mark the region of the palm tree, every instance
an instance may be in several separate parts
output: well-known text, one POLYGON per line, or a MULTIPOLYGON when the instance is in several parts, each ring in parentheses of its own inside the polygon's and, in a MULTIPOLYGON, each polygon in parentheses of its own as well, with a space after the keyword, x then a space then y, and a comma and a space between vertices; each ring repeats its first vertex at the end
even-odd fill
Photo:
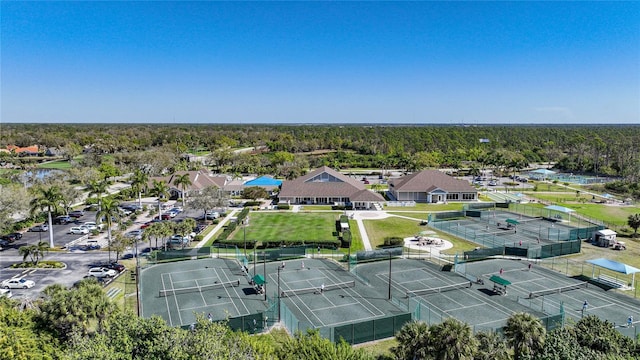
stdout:
POLYGON ((131 179, 131 186, 134 191, 138 193, 138 205, 142 208, 141 199, 141 193, 146 190, 148 182, 148 174, 140 169, 136 169, 131 179))
POLYGON ((86 186, 87 191, 88 189, 88 197, 90 198, 95 195, 98 199, 98 204, 99 208, 101 207, 102 195, 106 193, 107 192, 108 184, 106 181, 101 181, 91 180, 86 186))
POLYGON ((191 179, 190 181, 189 173, 185 173, 181 175, 176 175, 176 176, 173 182, 173 185, 183 188, 182 189, 181 195, 182 199, 182 204, 184 208, 185 206, 185 202, 186 188, 192 184, 191 179))
POLYGON ((475 335, 478 342, 478 349, 474 357, 475 360, 507 360, 511 358, 509 351, 506 344, 498 333, 494 332, 480 332, 475 335))
POLYGON ((169 187, 165 181, 163 181, 153 180, 153 184, 150 193, 158 198, 158 215, 160 220, 161 218, 161 199, 164 197, 168 196, 169 192, 169 187))
MULTIPOLYGON (((196 225, 196 221, 192 218, 187 218, 183 220, 183 221, 176 225, 174 229, 176 233, 182 236, 183 238, 192 233, 196 225)), ((184 242, 183 241, 182 245, 183 249, 185 246, 184 242)), ((190 240, 192 240, 191 237, 190 240)))
POLYGON ((546 331, 539 319, 532 315, 527 313, 516 313, 508 318, 505 328, 504 334, 507 339, 508 344, 513 347, 514 355, 514 360, 519 360, 525 355, 534 355, 542 350, 543 348, 546 335, 546 331))
POLYGON ((425 359, 430 354, 429 337, 430 332, 429 327, 426 323, 413 321, 405 324, 396 335, 396 339, 399 345, 391 349, 392 352, 397 359, 425 359))
POLYGON ((23 246, 19 248, 19 254, 23 256, 23 261, 26 261, 26 258, 29 257, 31 258, 31 262, 36 266, 41 258, 43 258, 45 254, 49 249, 49 245, 45 242, 41 241, 36 245, 23 246))
POLYGON ((36 188, 36 195, 30 202, 30 212, 32 215, 39 211, 47 211, 48 215, 49 239, 49 245, 52 249, 54 246, 53 235, 52 212, 61 212, 62 210, 63 197, 60 190, 57 186, 51 186, 49 187, 42 187, 36 188))
POLYGON ((452 318, 448 318, 443 322, 437 325, 431 327, 431 332, 429 337, 432 350, 432 355, 439 360, 472 360, 476 351, 478 346, 477 341, 473 335, 473 331, 469 325, 452 318))
POLYGON ((118 207, 119 201, 109 198, 102 199, 102 204, 99 210, 96 214, 96 223, 100 223, 103 219, 107 227, 108 250, 109 260, 110 262, 112 235, 112 229, 113 221, 120 222, 120 212, 118 207))

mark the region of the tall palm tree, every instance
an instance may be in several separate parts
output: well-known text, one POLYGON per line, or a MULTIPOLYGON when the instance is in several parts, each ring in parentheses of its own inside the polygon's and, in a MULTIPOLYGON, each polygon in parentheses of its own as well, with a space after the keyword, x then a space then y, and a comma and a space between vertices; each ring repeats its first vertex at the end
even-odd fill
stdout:
POLYGON ((507 339, 508 344, 513 347, 514 355, 514 359, 518 360, 527 355, 534 355, 543 349, 546 335, 546 331, 539 319, 532 315, 527 313, 516 313, 508 318, 505 328, 504 334, 507 339))
POLYGON ((49 237, 49 245, 52 249, 54 246, 53 235, 52 212, 61 212, 62 210, 63 197, 60 189, 56 186, 50 186, 48 187, 40 187, 36 188, 36 193, 34 198, 30 202, 30 212, 32 215, 39 211, 47 211, 48 215, 49 237))
POLYGON ((163 181, 153 180, 152 187, 150 191, 150 193, 158 198, 158 215, 161 220, 161 199, 169 195, 169 187, 165 181, 163 181))
POLYGON ((108 197, 103 199, 102 200, 102 204, 99 210, 96 214, 96 223, 100 223, 103 219, 107 227, 108 250, 109 262, 111 259, 112 228, 114 220, 119 223, 121 214, 118 207, 119 203, 118 201, 108 197))
POLYGON ((425 359, 430 354, 429 337, 430 331, 429 327, 426 323, 413 321, 405 324, 396 335, 398 346, 390 349, 397 359, 405 359, 409 360, 418 359, 425 359))
POLYGON ((173 182, 173 185, 180 187, 181 187, 182 191, 181 194, 183 207, 185 207, 185 202, 186 188, 192 184, 191 179, 190 181, 189 173, 185 173, 181 175, 176 175, 176 176, 173 182))
POLYGON ((432 355, 439 360, 472 360, 477 349, 478 345, 477 341, 473 335, 473 331, 469 325, 452 318, 448 318, 443 322, 431 327, 430 342, 432 350, 432 355))
POLYGON ((138 193, 138 204, 140 207, 142 206, 141 201, 141 193, 146 190, 149 178, 147 173, 137 168, 131 178, 131 186, 134 191, 138 193))
POLYGON ((94 194, 98 199, 98 204, 99 208, 101 207, 102 195, 106 193, 107 192, 108 184, 105 180, 101 181, 91 180, 86 186, 87 191, 88 189, 88 196, 93 198, 94 194))

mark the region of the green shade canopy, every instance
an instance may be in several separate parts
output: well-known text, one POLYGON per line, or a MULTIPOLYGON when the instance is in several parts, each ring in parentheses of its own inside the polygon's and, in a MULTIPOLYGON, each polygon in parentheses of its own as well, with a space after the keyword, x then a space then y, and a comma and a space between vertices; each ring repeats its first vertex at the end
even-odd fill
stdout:
POLYGON ((263 275, 259 274, 258 274, 253 277, 253 279, 254 283, 258 285, 262 285, 266 283, 265 279, 264 279, 263 275))
POLYGON ((515 225, 517 225, 520 223, 517 220, 513 219, 507 219, 506 222, 507 223, 515 225))
POLYGON ((496 275, 492 275, 489 280, 500 285, 507 286, 507 285, 511 285, 511 282, 496 275))

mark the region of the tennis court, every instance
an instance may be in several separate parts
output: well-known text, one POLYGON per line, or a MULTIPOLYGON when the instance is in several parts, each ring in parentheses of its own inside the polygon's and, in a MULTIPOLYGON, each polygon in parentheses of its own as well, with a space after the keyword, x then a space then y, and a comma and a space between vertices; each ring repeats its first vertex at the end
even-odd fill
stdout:
POLYGON ((457 236, 474 242, 487 248, 506 247, 537 248, 546 244, 554 244, 568 240, 574 240, 576 228, 556 218, 533 217, 507 211, 495 210, 469 211, 477 216, 468 216, 461 218, 431 222, 430 226, 457 236))
POLYGON ((489 278, 495 274, 510 282, 507 298, 531 309, 549 315, 557 314, 563 311, 565 315, 565 321, 575 322, 585 315, 595 315, 600 318, 619 325, 625 324, 630 315, 635 319, 640 319, 640 301, 614 292, 609 292, 595 284, 587 282, 580 278, 571 278, 554 271, 526 261, 522 261, 503 259, 494 259, 463 264, 458 270, 463 270, 468 277, 477 277, 483 279, 487 283, 489 278), (583 307, 585 300, 588 305, 583 312, 583 307))
POLYGON ((246 320, 247 324, 240 323, 237 327, 251 332, 260 331, 263 325, 262 314, 266 307, 263 295, 258 294, 253 286, 249 284, 247 277, 237 261, 230 259, 200 259, 154 265, 141 271, 140 277, 141 313, 143 317, 158 315, 162 317, 172 326, 187 326, 195 322, 197 313, 206 316, 210 314, 213 321, 242 318, 246 320))
MULTIPOLYGON (((475 331, 500 329, 506 324, 506 320, 515 312, 529 312, 541 318, 547 316, 540 311, 536 311, 503 296, 496 295, 491 289, 490 283, 483 285, 470 281, 465 277, 450 271, 442 271, 441 267, 434 264, 418 260, 402 259, 393 259, 391 263, 391 276, 392 296, 413 314, 414 319, 424 321, 430 324, 437 324, 448 318, 455 318, 471 325, 475 331)), ((389 262, 381 261, 362 264, 358 264, 357 272, 375 287, 384 289, 389 284, 389 262)))
MULTIPOLYGON (((277 298, 280 294, 281 311, 290 312, 296 323, 292 325, 289 331, 324 328, 334 328, 341 325, 359 323, 388 317, 403 311, 388 300, 385 291, 367 286, 332 260, 307 258, 302 260, 292 260, 274 263, 258 264, 256 270, 259 275, 266 270, 267 292, 271 298, 277 298)), ((280 315, 286 323, 289 322, 282 313, 280 315)), ((393 336, 393 326, 390 331, 393 336)), ((250 267, 249 272, 254 271, 250 267)))

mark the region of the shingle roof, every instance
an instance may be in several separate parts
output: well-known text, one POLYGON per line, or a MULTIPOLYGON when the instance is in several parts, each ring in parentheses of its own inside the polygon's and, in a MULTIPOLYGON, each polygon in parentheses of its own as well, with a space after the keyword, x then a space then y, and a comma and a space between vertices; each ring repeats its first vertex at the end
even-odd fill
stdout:
POLYGON ((476 192, 477 190, 470 185, 467 181, 454 178, 437 170, 425 170, 420 172, 405 176, 398 179, 391 180, 390 183, 396 191, 407 192, 429 192, 438 188, 450 192, 476 192))
POLYGON ((181 187, 177 187, 173 184, 176 177, 187 173, 189 174, 189 178, 192 184, 187 189, 187 191, 196 190, 200 190, 210 186, 214 186, 223 189, 227 181, 227 177, 220 175, 211 175, 207 172, 203 170, 196 171, 179 171, 169 176, 163 177, 155 177, 149 180, 151 185, 152 180, 164 181, 171 187, 179 188, 181 191, 181 187))
POLYGON ((279 197, 347 197, 354 201, 384 201, 384 198, 380 195, 371 191, 367 190, 363 184, 355 179, 346 176, 328 167, 323 166, 305 175, 293 180, 283 182, 279 197), (324 173, 338 181, 311 181, 316 177, 324 173))

